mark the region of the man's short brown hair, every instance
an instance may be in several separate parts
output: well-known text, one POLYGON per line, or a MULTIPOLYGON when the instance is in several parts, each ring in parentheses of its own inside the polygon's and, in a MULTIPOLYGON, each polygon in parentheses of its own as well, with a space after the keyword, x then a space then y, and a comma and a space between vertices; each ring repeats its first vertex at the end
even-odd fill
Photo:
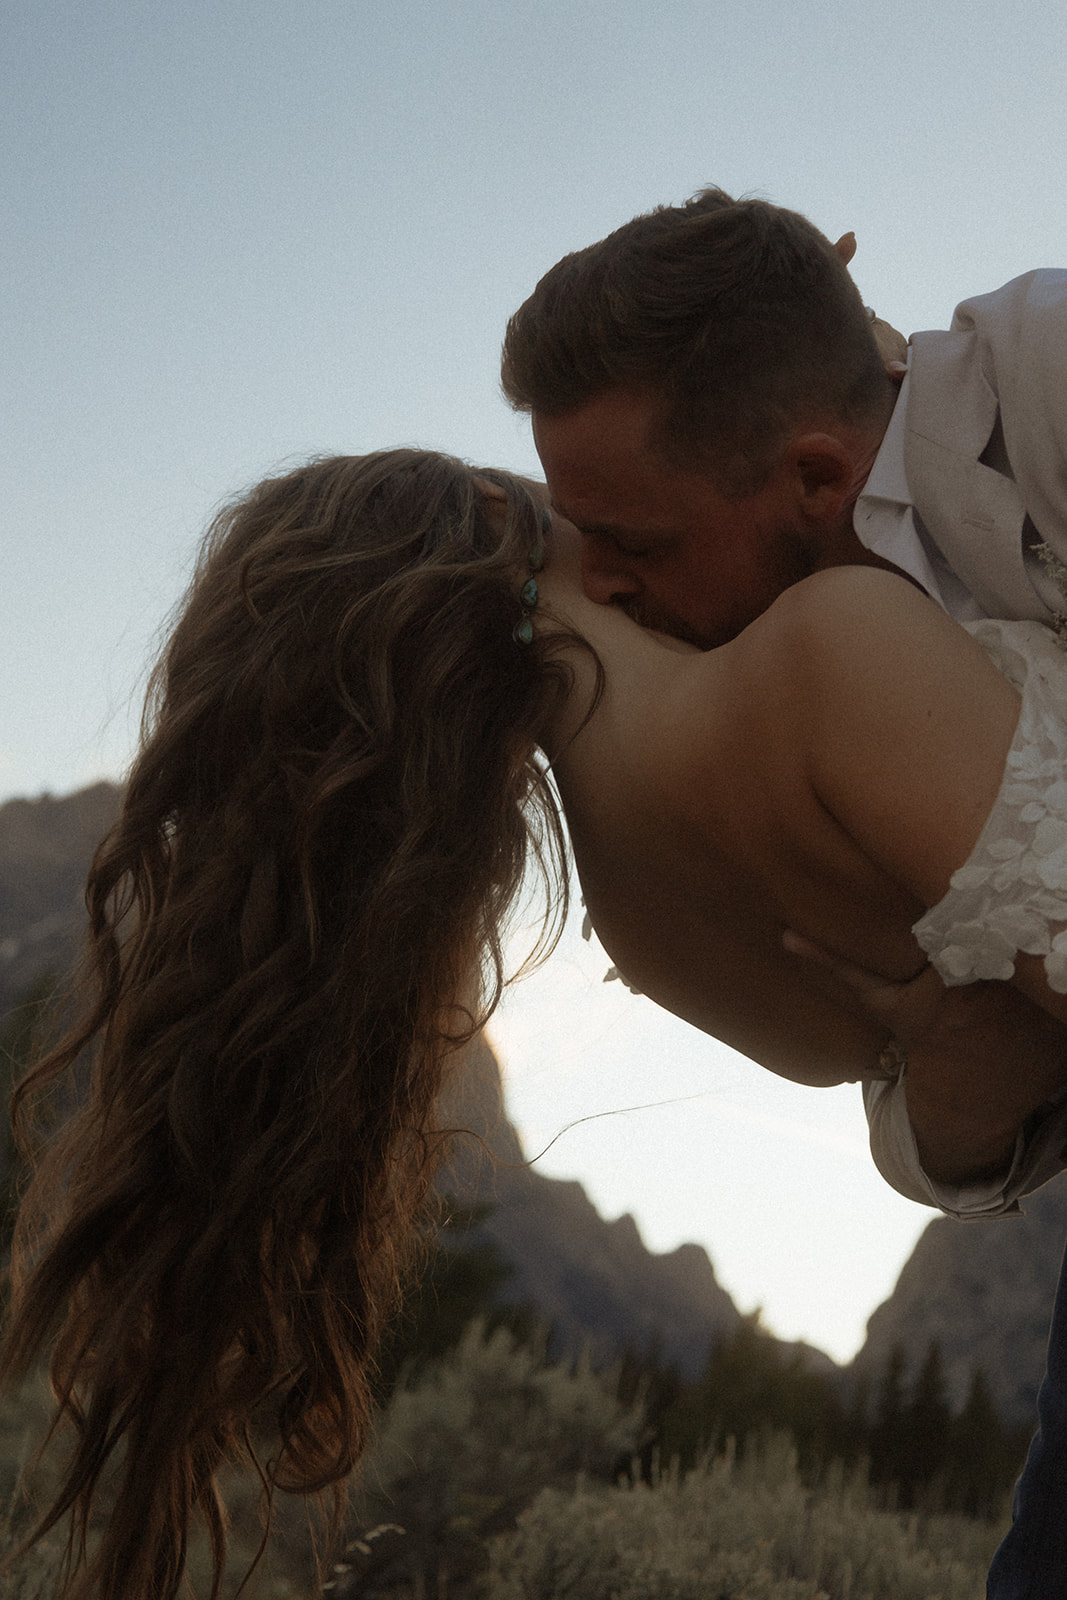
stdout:
POLYGON ((887 413, 887 380, 867 314, 850 276, 832 244, 802 216, 760 200, 735 200, 719 189, 706 189, 682 206, 662 207, 628 222, 603 240, 559 261, 509 322, 503 349, 503 391, 515 409, 560 414, 616 387, 647 388, 663 401, 652 444, 671 465, 708 470, 726 492, 744 495, 762 486, 788 433, 795 422, 824 417, 861 425, 887 413))

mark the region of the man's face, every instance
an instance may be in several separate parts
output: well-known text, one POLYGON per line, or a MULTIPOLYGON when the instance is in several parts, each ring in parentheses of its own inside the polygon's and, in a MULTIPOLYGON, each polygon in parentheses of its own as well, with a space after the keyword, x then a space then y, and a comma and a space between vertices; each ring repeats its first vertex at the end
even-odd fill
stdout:
POLYGON ((604 394, 562 415, 533 414, 534 437, 556 509, 577 526, 582 536, 582 584, 590 600, 621 605, 637 622, 708 648, 734 637, 791 585, 815 569, 818 559, 808 548, 784 474, 776 474, 764 488, 741 500, 728 500, 705 474, 664 466, 648 444, 655 400, 645 392, 619 389, 604 394))

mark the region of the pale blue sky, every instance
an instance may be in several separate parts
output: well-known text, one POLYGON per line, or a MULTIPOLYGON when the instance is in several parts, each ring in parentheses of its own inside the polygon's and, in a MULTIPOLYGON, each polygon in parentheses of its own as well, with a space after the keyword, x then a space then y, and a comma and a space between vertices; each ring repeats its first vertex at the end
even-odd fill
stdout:
MULTIPOLYGON (((155 3, 18 0, 6 7, 0 76, 3 242, 2 510, 0 796, 67 791, 125 763, 149 649, 187 574, 197 532, 218 500, 282 462, 309 453, 413 442, 528 471, 537 467, 526 426, 498 398, 496 366, 503 321, 552 260, 654 204, 679 200, 707 181, 797 207, 832 236, 854 227, 861 247, 853 268, 867 300, 904 329, 945 325, 955 302, 1030 267, 1067 262, 1063 151, 1067 148, 1067 16, 1043 3, 770 3, 447 0, 155 3)), ((924 1215, 874 1188, 849 1237, 864 1241, 867 1276, 826 1278, 818 1253, 790 1288, 779 1256, 803 1260, 791 1238, 839 1240, 849 1208, 816 1173, 833 1152, 803 1167, 827 1201, 800 1226, 786 1188, 762 1224, 765 1187, 784 1165, 770 1134, 806 1150, 805 1111, 754 1070, 727 1064, 714 1081, 768 1085, 761 1141, 741 1137, 745 1115, 720 1108, 721 1146, 755 1151, 752 1198, 715 1172, 690 1173, 672 1202, 643 1189, 607 1134, 595 1148, 570 1134, 553 1153, 554 1169, 585 1177, 606 1207, 633 1207, 656 1242, 701 1237, 744 1303, 764 1300, 772 1323, 844 1351, 893 1275, 924 1215)), ((650 1059, 679 1057, 676 1032, 636 1047, 640 1024, 625 1010, 610 1043, 611 1073, 576 1065, 570 1080, 617 1105, 649 1100, 650 1059)), ((511 1070, 540 1105, 534 1042, 511 1070)), ((717 1058, 693 1040, 701 1074, 717 1058)), ((567 1000, 586 1019, 602 1000, 567 1000)))

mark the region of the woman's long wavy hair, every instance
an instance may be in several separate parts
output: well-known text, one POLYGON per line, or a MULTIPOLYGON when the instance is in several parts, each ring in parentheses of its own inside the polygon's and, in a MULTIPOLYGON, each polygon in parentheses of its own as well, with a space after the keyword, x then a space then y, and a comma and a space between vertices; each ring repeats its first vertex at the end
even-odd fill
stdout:
POLYGON ((261 485, 213 523, 190 591, 153 681, 144 741, 129 780, 122 817, 96 854, 87 889, 90 924, 86 1015, 17 1090, 16 1116, 28 1145, 36 1108, 92 1062, 88 1098, 46 1152, 22 1210, 2 1373, 20 1374, 56 1333, 51 1372, 60 1411, 77 1429, 61 1483, 35 1537, 71 1513, 66 1594, 113 1600, 170 1600, 180 1589, 191 1518, 206 1518, 219 1594, 227 1541, 217 1473, 227 1459, 252 1459, 266 1486, 311 1493, 341 1483, 365 1442, 374 1354, 442 1142, 433 1111, 446 1061, 493 1009, 502 983, 501 928, 532 847, 558 898, 565 893, 562 829, 535 743, 569 677, 552 639, 516 644, 521 573, 538 533, 538 510, 521 484, 494 473, 508 504, 492 510, 474 472, 455 460, 407 450, 317 461, 261 485), (277 1427, 276 1454, 260 1466, 249 1427, 268 1413, 277 1427))

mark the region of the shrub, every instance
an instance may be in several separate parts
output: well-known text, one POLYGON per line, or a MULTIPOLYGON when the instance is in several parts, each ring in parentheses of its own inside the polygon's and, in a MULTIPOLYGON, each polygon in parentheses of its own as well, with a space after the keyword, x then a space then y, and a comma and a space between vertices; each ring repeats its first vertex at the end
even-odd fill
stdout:
POLYGON ((364 1463, 357 1505, 362 1528, 397 1523, 406 1531, 398 1555, 390 1559, 390 1576, 431 1582, 431 1588, 467 1575, 480 1563, 484 1536, 512 1524, 518 1512, 547 1484, 572 1485, 580 1474, 610 1476, 619 1460, 626 1460, 641 1443, 644 1423, 639 1406, 624 1406, 615 1397, 615 1374, 597 1375, 586 1360, 574 1365, 546 1365, 540 1352, 518 1342, 505 1327, 487 1333, 484 1324, 474 1323, 448 1357, 399 1388, 380 1417, 364 1463))
POLYGON ((987 1527, 957 1518, 902 1517, 872 1508, 864 1479, 834 1472, 815 1490, 803 1486, 792 1443, 778 1436, 749 1446, 741 1460, 730 1450, 683 1476, 661 1473, 653 1483, 605 1487, 585 1482, 569 1493, 548 1487, 519 1518, 517 1530, 493 1539, 483 1593, 487 1600, 832 1600, 980 1600, 996 1534, 987 1527))

